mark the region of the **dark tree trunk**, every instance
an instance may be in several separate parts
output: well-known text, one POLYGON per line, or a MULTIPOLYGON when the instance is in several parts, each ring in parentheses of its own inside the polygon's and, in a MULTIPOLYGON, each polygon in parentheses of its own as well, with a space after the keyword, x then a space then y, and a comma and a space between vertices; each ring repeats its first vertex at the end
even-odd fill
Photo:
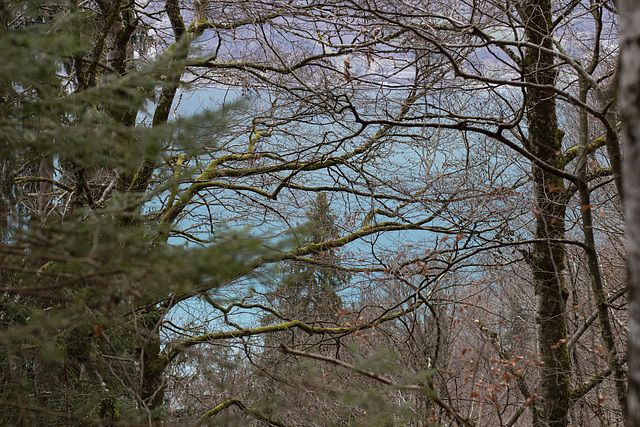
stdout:
POLYGON ((151 308, 142 311, 142 323, 144 330, 138 345, 142 354, 140 360, 142 362, 141 377, 142 392, 141 399, 150 411, 154 411, 163 407, 165 395, 165 380, 164 371, 167 366, 167 358, 162 352, 158 330, 160 321, 164 314, 163 310, 155 308, 151 308))
MULTIPOLYGON (((569 382, 570 360, 567 345, 566 301, 568 295, 563 278, 565 251, 564 245, 554 241, 565 237, 565 207, 563 178, 534 165, 533 169, 535 204, 534 214, 536 223, 535 236, 538 241, 533 248, 533 277, 538 303, 537 314, 539 351, 543 362, 540 373, 539 398, 537 414, 533 423, 541 426, 567 426, 570 386, 569 382)), ((529 42, 546 50, 531 47, 526 50, 524 68, 526 82, 532 85, 528 87, 526 101, 529 138, 529 149, 539 160, 562 169, 561 152, 562 133, 558 129, 555 98, 552 88, 555 83, 555 73, 553 49, 551 35, 551 5, 549 0, 530 0, 522 3, 520 14, 526 24, 525 35, 529 42)))

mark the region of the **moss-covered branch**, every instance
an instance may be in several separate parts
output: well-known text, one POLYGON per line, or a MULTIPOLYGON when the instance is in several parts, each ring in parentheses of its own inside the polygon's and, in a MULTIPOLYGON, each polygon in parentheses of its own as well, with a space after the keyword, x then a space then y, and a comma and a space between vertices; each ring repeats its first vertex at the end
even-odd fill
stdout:
MULTIPOLYGON (((611 375, 612 370, 609 366, 592 376, 586 381, 581 384, 577 387, 572 390, 570 394, 571 403, 573 404, 583 397, 594 388, 603 382, 607 377, 611 375)), ((623 357, 621 361, 623 364, 627 362, 626 357, 623 357)))
POLYGON ((585 154, 591 154, 595 152, 599 148, 605 146, 606 139, 604 135, 595 139, 588 144, 586 148, 583 148, 579 146, 575 146, 567 150, 564 155, 564 159, 565 165, 569 163, 577 157, 581 149, 585 149, 585 154))
POLYGON ((180 13, 180 6, 178 0, 167 0, 165 4, 165 8, 166 12, 171 24, 176 40, 180 39, 184 35, 186 28, 183 20, 180 13))
POLYGON ((217 178, 224 177, 243 177, 271 173, 287 171, 315 171, 343 164, 349 159, 364 152, 371 146, 373 138, 362 146, 344 155, 323 160, 315 160, 306 162, 294 161, 287 161, 280 164, 245 168, 223 169, 218 168, 225 162, 230 161, 241 161, 254 159, 255 153, 235 154, 222 156, 210 162, 205 171, 198 176, 193 184, 183 192, 177 203, 168 210, 162 219, 162 224, 171 224, 191 201, 198 192, 211 186, 210 181, 217 178))
POLYGON ((258 420, 263 421, 270 425, 275 426, 282 427, 286 427, 286 425, 277 421, 271 419, 265 416, 256 408, 250 408, 245 405, 241 400, 237 399, 229 399, 202 415, 200 418, 201 421, 204 421, 218 414, 228 408, 235 405, 247 414, 257 419, 258 420))
MULTIPOLYGON (((283 162, 275 165, 245 168, 221 169, 222 164, 229 161, 240 161, 251 160, 255 158, 255 153, 249 152, 242 154, 231 154, 222 156, 210 162, 204 172, 198 176, 195 182, 186 189, 176 204, 168 208, 160 223, 168 230, 175 220, 196 195, 200 191, 209 187, 211 180, 223 177, 242 177, 279 172, 290 171, 297 173, 303 171, 316 171, 344 164, 351 159, 366 152, 393 129, 394 124, 382 124, 381 128, 373 136, 369 138, 360 146, 340 156, 319 160, 313 160, 302 162, 297 160, 287 161, 278 157, 263 155, 262 156, 283 162)), ((399 120, 407 115, 411 106, 421 97, 413 92, 404 102, 400 112, 394 119, 399 120)), ((270 197, 274 199, 278 191, 288 185, 289 175, 278 187, 279 188, 270 197)), ((352 139, 358 136, 364 131, 364 126, 351 135, 352 139)))
POLYGON ((291 321, 280 324, 234 330, 230 331, 223 331, 206 334, 186 339, 168 352, 167 359, 169 362, 176 358, 181 352, 190 347, 201 344, 227 339, 255 336, 276 332, 282 332, 294 329, 299 329, 311 335, 320 335, 324 334, 335 335, 340 335, 349 334, 359 330, 372 329, 377 325, 400 317, 419 308, 423 304, 420 302, 411 305, 404 309, 378 318, 372 321, 360 323, 352 326, 326 327, 316 327, 298 320, 291 321))

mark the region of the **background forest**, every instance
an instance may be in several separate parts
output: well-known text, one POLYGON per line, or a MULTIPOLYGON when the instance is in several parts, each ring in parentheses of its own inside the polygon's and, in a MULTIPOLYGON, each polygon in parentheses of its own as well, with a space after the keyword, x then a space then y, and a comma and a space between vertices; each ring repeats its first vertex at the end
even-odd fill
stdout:
POLYGON ((637 160, 623 173, 622 129, 618 96, 621 72, 618 4, 611 0, 1 0, 0 6, 0 171, 0 425, 122 425, 601 426, 628 425, 629 279, 623 204, 638 197, 622 179, 637 182, 637 160))

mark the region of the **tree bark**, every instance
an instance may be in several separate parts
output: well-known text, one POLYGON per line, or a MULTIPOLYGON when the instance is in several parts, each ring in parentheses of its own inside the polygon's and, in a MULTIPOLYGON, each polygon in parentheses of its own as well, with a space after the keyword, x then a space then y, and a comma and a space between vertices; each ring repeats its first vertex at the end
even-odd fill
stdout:
MULTIPOLYGON (((540 374, 538 416, 534 424, 542 426, 567 426, 570 386, 569 382, 570 362, 567 340, 566 302, 568 295, 563 278, 565 251, 564 245, 553 241, 565 237, 565 208, 563 179, 533 164, 535 206, 534 213, 536 222, 535 235, 538 242, 534 244, 532 253, 534 286, 538 301, 537 313, 538 333, 538 344, 542 363, 540 374)), ((562 133, 558 129, 555 95, 552 89, 556 75, 551 34, 551 4, 549 0, 531 0, 522 3, 520 14, 526 24, 525 35, 529 42, 544 49, 529 47, 525 53, 524 69, 526 82, 530 84, 526 94, 529 150, 545 163, 562 169, 561 152, 562 133)))
POLYGON ((623 181, 625 188, 625 213, 630 285, 631 293, 629 308, 630 336, 629 355, 630 371, 629 376, 628 425, 640 425, 640 176, 637 172, 637 166, 640 161, 640 4, 635 0, 618 0, 620 18, 621 50, 620 101, 623 119, 624 158, 623 181))
MULTIPOLYGON (((627 413, 627 399, 628 395, 626 374, 623 369, 615 342, 615 336, 609 314, 609 305, 607 304, 601 272, 595 237, 591 204, 591 191, 588 184, 587 177, 588 122, 588 118, 586 110, 580 110, 580 137, 576 186, 578 190, 582 214, 582 223, 584 235, 584 248, 590 274, 592 290, 598 314, 602 340, 607 353, 607 360, 614 376, 618 400, 622 412, 627 413)), ((580 92, 579 99, 586 104, 589 87, 583 79, 580 83, 580 92)), ((596 63, 594 60, 588 71, 592 73, 596 63)), ((622 183, 621 177, 618 177, 616 182, 622 183)))
POLYGON ((144 335, 139 338, 138 348, 141 353, 139 358, 141 363, 141 399, 149 411, 155 411, 163 407, 165 396, 165 388, 164 371, 167 366, 167 358, 162 352, 161 344, 158 335, 159 324, 165 313, 162 309, 145 309, 141 323, 143 327, 144 335))

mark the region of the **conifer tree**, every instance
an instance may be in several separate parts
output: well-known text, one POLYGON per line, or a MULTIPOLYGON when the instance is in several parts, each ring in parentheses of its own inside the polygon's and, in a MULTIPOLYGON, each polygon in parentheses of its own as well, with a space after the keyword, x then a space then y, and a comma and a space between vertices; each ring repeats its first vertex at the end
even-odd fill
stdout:
MULTIPOLYGON (((336 252, 331 250, 315 252, 309 256, 313 263, 300 263, 292 261, 285 265, 282 278, 274 292, 286 314, 291 317, 313 319, 329 317, 330 320, 342 306, 342 301, 338 291, 347 284, 349 277, 336 268, 339 258, 336 252)), ((305 216, 307 220, 300 229, 303 238, 302 245, 313 244, 318 244, 337 237, 339 233, 336 223, 336 217, 331 211, 331 205, 325 193, 318 193, 305 216)))
POLYGON ((8 1, 0 9, 0 38, 4 47, 0 52, 0 169, 2 176, 0 219, 0 383, 0 425, 43 425, 65 420, 71 423, 110 423, 105 419, 118 419, 125 423, 164 417, 165 407, 165 371, 168 361, 162 349, 159 327, 165 316, 178 301, 215 287, 241 272, 254 249, 239 233, 218 232, 216 240, 202 238, 198 246, 172 245, 163 218, 171 192, 193 170, 176 168, 175 158, 196 160, 213 142, 228 118, 224 111, 208 111, 185 120, 167 121, 177 84, 173 76, 180 75, 184 53, 192 34, 152 60, 136 59, 134 52, 144 53, 147 32, 135 2, 102 1, 92 10, 80 10, 72 1, 8 1), (207 127, 210 143, 203 148, 189 143, 193 128, 207 127), (155 116, 150 125, 139 119, 145 115, 155 116))

